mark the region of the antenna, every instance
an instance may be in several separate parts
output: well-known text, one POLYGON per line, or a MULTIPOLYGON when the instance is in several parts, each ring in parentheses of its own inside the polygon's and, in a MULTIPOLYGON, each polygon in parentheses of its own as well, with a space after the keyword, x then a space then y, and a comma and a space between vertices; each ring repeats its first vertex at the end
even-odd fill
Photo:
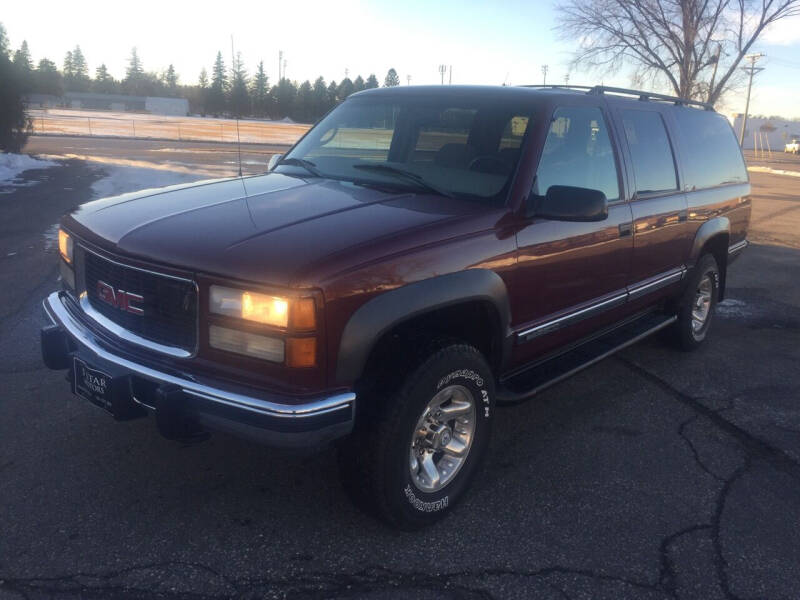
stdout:
MULTIPOLYGON (((239 114, 236 106, 235 109, 236 124, 237 136, 238 169, 238 176, 242 178, 241 144, 239 128, 239 114)), ((233 85, 235 85, 235 79, 237 75, 237 64, 234 52, 234 41, 233 34, 231 34, 231 43, 232 61, 233 77, 234 81, 233 85)))

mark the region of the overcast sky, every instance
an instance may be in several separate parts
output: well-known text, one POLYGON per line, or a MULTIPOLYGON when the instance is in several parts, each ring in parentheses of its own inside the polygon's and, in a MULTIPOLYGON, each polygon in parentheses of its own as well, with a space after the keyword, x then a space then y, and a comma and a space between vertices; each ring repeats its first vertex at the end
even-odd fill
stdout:
MULTIPOLYGON (((103 61, 115 77, 122 78, 132 46, 137 46, 146 70, 161 71, 173 62, 184 83, 195 83, 202 67, 210 68, 217 51, 222 50, 226 65, 230 66, 231 34, 251 73, 262 58, 271 82, 276 79, 279 49, 284 51, 289 78, 301 81, 319 76, 340 81, 348 68, 350 76, 376 74, 381 83, 389 67, 396 68, 404 85, 409 74, 412 84, 439 83, 438 64, 453 65, 453 83, 503 84, 542 83, 541 65, 549 64, 548 82, 564 82, 572 45, 554 34, 555 17, 551 2, 500 0, 494 2, 409 0, 398 1, 314 0, 271 2, 242 0, 215 3, 141 0, 131 4, 90 1, 69 2, 46 0, 34 3, 6 1, 0 16, 14 50, 25 38, 36 61, 45 56, 62 65, 65 52, 79 43, 88 60, 92 77, 97 66, 103 61)), ((757 77, 750 113, 779 114, 800 119, 800 16, 780 22, 755 49, 769 55, 760 63, 767 69, 757 77)), ((570 84, 599 84, 601 75, 576 71, 570 75, 570 84)), ((740 113, 744 108, 744 97, 730 96, 723 111, 740 113)), ((625 74, 601 77, 606 85, 631 85, 625 74)))

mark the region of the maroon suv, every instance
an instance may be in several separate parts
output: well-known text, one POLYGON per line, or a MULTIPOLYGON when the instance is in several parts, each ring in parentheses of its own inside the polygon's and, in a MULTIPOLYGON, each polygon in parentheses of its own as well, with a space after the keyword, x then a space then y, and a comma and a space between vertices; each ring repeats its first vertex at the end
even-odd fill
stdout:
POLYGON ((208 430, 222 430, 275 445, 314 446, 337 439, 345 486, 362 505, 399 527, 414 528, 437 520, 463 495, 486 450, 496 403, 519 401, 655 331, 670 327, 679 346, 689 350, 704 342, 732 260, 745 246, 750 207, 748 174, 729 122, 706 105, 670 97, 601 87, 583 89, 437 86, 376 89, 355 94, 326 116, 284 156, 273 157, 270 173, 146 191, 90 202, 65 215, 59 237, 63 288, 43 303, 52 324, 42 331, 43 360, 52 369, 68 369, 72 391, 124 420, 152 414, 163 435, 182 440, 202 439, 208 430))

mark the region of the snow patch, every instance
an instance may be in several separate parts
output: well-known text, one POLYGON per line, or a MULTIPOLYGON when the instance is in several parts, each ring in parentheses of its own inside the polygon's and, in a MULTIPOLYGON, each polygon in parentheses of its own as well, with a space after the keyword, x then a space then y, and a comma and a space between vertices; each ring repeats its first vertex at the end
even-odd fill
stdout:
POLYGON ((717 304, 717 311, 720 316, 738 318, 746 318, 754 315, 754 310, 743 301, 730 298, 728 298, 717 304))
POLYGON ((42 169, 57 166, 57 163, 47 160, 36 159, 28 155, 22 154, 0 153, 0 182, 4 183, 9 182, 13 185, 32 185, 32 182, 12 182, 16 177, 25 171, 33 169, 42 169))

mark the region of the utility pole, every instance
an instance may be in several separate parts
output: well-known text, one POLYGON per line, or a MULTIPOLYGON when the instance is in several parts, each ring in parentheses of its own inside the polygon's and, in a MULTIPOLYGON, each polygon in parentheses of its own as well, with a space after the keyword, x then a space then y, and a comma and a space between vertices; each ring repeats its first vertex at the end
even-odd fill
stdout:
POLYGON ((546 85, 546 79, 549 68, 550 67, 546 64, 541 67, 541 69, 543 76, 543 85, 546 85))
POLYGON ((749 79, 746 104, 745 111, 743 117, 741 130, 739 139, 740 147, 742 147, 745 133, 750 101, 751 91, 754 74, 764 70, 764 68, 755 66, 756 62, 765 55, 761 53, 745 55, 745 59, 750 60, 750 65, 746 67, 741 67, 742 70, 749 74, 749 79))
POLYGON ((440 64, 438 68, 440 74, 441 80, 441 85, 445 84, 444 83, 444 77, 447 70, 447 66, 443 64, 440 64))
POLYGON ((449 85, 452 85, 452 65, 450 65, 449 68, 449 85))
POLYGON ((565 76, 565 86, 568 87, 569 83, 570 75, 568 72, 565 76))
POLYGON ((283 51, 279 49, 279 55, 278 68, 279 66, 278 75, 278 83, 283 78, 282 74, 283 58, 283 51))
POLYGON ((407 85, 411 86, 410 85, 410 84, 412 77, 410 74, 407 74, 406 77, 407 81, 407 85))

